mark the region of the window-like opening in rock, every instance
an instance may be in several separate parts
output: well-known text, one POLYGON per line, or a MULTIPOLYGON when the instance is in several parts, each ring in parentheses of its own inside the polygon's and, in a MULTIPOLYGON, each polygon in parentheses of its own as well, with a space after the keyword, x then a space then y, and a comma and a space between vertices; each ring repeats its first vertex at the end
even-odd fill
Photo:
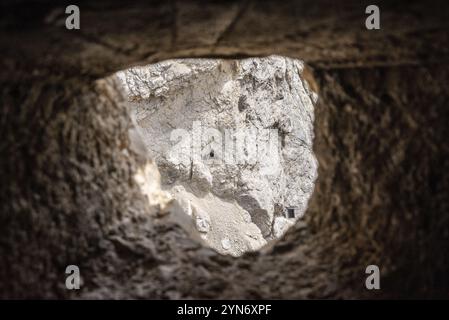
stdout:
POLYGON ((260 58, 251 58, 240 60, 212 59, 183 59, 169 60, 146 66, 133 68, 117 73, 129 98, 129 108, 135 127, 139 133, 151 163, 145 172, 154 173, 149 175, 141 174, 139 180, 151 203, 157 203, 169 198, 176 200, 184 217, 178 217, 180 222, 208 245, 221 253, 238 256, 247 251, 256 251, 268 242, 278 238, 303 215, 312 192, 317 174, 317 163, 312 150, 315 94, 311 91, 302 76, 304 64, 299 60, 276 56, 260 58))
POLYGON ((295 208, 287 208, 287 218, 291 219, 295 218, 295 208))

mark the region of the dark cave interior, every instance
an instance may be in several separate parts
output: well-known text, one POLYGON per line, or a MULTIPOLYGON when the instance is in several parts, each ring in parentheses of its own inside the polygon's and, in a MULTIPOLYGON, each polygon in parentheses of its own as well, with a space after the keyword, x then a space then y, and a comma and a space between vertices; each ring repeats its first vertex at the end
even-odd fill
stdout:
POLYGON ((449 293, 449 208, 447 199, 449 182, 448 107, 449 1, 377 1, 382 13, 381 30, 368 31, 363 27, 367 2, 349 0, 337 4, 333 1, 209 1, 138 1, 126 4, 119 1, 79 1, 81 12, 81 30, 64 29, 64 6, 61 2, 16 0, 2 3, 0 16, 1 86, 0 131, 2 135, 0 165, 0 298, 268 298, 281 299, 312 298, 447 298, 449 293), (318 181, 303 222, 297 224, 279 241, 257 253, 249 253, 237 259, 219 254, 194 242, 179 226, 161 217, 154 219, 145 200, 132 178, 142 160, 129 148, 128 133, 130 119, 108 76, 133 65, 151 63, 175 57, 216 57, 233 58, 270 55, 276 54, 302 59, 309 65, 306 77, 320 97, 316 110, 314 150, 319 162, 318 181), (63 281, 65 266, 78 264, 82 272, 83 288, 75 292, 66 290, 63 281), (366 291, 364 284, 366 265, 379 264, 382 275, 382 291, 366 291))

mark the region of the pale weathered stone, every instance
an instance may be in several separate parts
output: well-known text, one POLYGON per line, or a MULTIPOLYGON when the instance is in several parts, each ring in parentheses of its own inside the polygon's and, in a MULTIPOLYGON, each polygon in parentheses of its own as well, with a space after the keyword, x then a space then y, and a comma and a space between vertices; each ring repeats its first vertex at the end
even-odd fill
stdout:
POLYGON ((277 217, 274 219, 273 228, 273 234, 275 238, 279 238, 280 237, 294 224, 294 220, 285 218, 286 217, 277 217))
MULTIPOLYGON (((187 59, 171 60, 143 67, 133 68, 118 74, 124 84, 131 103, 130 107, 133 119, 142 136, 151 157, 155 159, 161 172, 163 188, 169 191, 180 201, 187 197, 195 202, 199 213, 205 209, 193 198, 210 193, 215 202, 235 200, 231 208, 226 211, 212 213, 217 209, 212 205, 208 208, 211 221, 220 215, 227 215, 230 220, 238 220, 235 215, 240 215, 242 220, 248 222, 235 226, 248 236, 242 237, 238 231, 225 235, 233 242, 243 239, 257 239, 261 246, 265 243, 258 234, 251 234, 245 226, 255 224, 266 240, 282 235, 291 223, 276 223, 277 229, 273 230, 275 218, 285 216, 287 208, 294 207, 298 214, 293 221, 305 211, 317 174, 317 163, 312 151, 314 110, 313 105, 317 98, 302 78, 303 63, 299 60, 276 56, 239 60, 201 59, 187 59), (177 192, 173 188, 183 185, 185 192, 177 192)), ((210 228, 209 220, 197 215, 196 226, 201 233, 208 233, 210 228)), ((246 241, 232 253, 236 255, 245 251, 250 242, 246 241)))
POLYGON ((195 208, 194 213, 195 221, 197 230, 202 233, 208 233, 210 229, 210 218, 208 214, 201 209, 199 209, 195 208))
POLYGON ((231 244, 229 239, 228 238, 224 238, 223 240, 222 238, 221 245, 222 243, 222 247, 224 250, 228 250, 231 249, 231 244))

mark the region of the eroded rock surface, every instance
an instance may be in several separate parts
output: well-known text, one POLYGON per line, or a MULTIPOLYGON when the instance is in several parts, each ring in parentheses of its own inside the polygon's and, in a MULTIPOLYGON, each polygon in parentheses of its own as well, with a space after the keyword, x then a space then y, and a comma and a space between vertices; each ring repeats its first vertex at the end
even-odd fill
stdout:
POLYGON ((30 2, 4 0, 2 4, 0 45, 2 53, 0 126, 2 130, 0 166, 0 298, 55 299, 59 298, 148 299, 324 299, 391 298, 400 299, 447 298, 449 294, 449 208, 447 198, 449 185, 448 108, 448 1, 376 1, 382 11, 381 31, 368 31, 364 28, 365 8, 359 0, 348 0, 337 7, 321 0, 291 1, 140 1, 132 6, 127 2, 103 0, 81 4, 81 29, 68 32, 64 27, 66 16, 61 2, 49 1, 30 2), (141 181, 146 195, 154 195, 154 185, 147 178, 153 171, 141 166, 130 146, 128 112, 115 94, 95 82, 132 65, 154 63, 175 57, 235 56, 263 56, 277 54, 303 59, 314 70, 309 83, 315 82, 320 98, 315 110, 315 130, 314 151, 319 163, 319 175, 305 216, 268 250, 234 259, 198 245, 178 226, 152 216, 161 213, 151 209, 134 180, 141 181), (80 267, 83 282, 80 290, 66 290, 64 269, 71 263, 80 267), (381 267, 381 290, 366 290, 364 270, 371 263, 381 267))
POLYGON ((162 185, 180 203, 186 213, 194 219, 197 230, 208 244, 221 253, 239 255, 248 250, 257 250, 269 240, 281 236, 304 212, 313 190, 317 172, 317 163, 312 151, 313 135, 314 107, 317 97, 302 78, 303 63, 299 60, 276 56, 238 60, 204 59, 188 59, 170 60, 148 66, 133 68, 117 74, 123 82, 131 103, 130 108, 136 127, 142 136, 151 158, 155 159, 161 173, 162 185))

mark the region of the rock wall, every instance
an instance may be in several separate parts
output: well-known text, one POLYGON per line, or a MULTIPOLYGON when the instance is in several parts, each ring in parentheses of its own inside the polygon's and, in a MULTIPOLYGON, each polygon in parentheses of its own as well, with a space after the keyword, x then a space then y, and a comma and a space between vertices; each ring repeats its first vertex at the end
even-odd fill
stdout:
POLYGON ((280 237, 305 211, 314 186, 317 172, 317 163, 312 151, 314 110, 312 105, 318 99, 301 76, 303 65, 301 61, 275 56, 264 58, 253 58, 241 60, 219 60, 201 59, 171 60, 148 66, 130 69, 118 74, 130 99, 130 112, 149 151, 149 156, 155 160, 161 171, 163 187, 184 207, 184 211, 196 221, 196 227, 204 240, 219 252, 238 256, 249 250, 257 250, 269 240, 280 237), (287 210, 294 211, 289 218, 287 210))
POLYGON ((118 1, 80 1, 82 23, 79 32, 64 29, 64 9, 60 4, 47 1, 28 3, 17 1, 2 4, 0 36, 1 66, 0 117, 2 140, 0 144, 0 297, 8 298, 379 298, 447 297, 449 285, 448 210, 448 94, 447 89, 448 5, 447 1, 378 1, 382 14, 381 31, 369 32, 363 27, 365 4, 358 1, 321 1, 214 2, 206 5, 195 1, 151 2, 144 1, 126 5, 118 1), (164 212, 177 212, 182 209, 168 201, 165 208, 151 207, 136 178, 147 165, 133 148, 129 133, 133 126, 123 102, 127 100, 107 88, 119 86, 106 77, 135 64, 143 65, 176 57, 224 56, 229 57, 262 56, 276 54, 303 60, 313 68, 307 79, 320 98, 315 110, 315 134, 314 151, 319 163, 317 182, 306 215, 277 242, 258 253, 246 254, 239 258, 220 255, 196 242, 164 212), (65 266, 76 263, 81 269, 82 289, 70 292, 64 288, 65 266), (381 290, 374 292, 364 289, 365 269, 368 264, 378 264, 381 269, 381 290))

